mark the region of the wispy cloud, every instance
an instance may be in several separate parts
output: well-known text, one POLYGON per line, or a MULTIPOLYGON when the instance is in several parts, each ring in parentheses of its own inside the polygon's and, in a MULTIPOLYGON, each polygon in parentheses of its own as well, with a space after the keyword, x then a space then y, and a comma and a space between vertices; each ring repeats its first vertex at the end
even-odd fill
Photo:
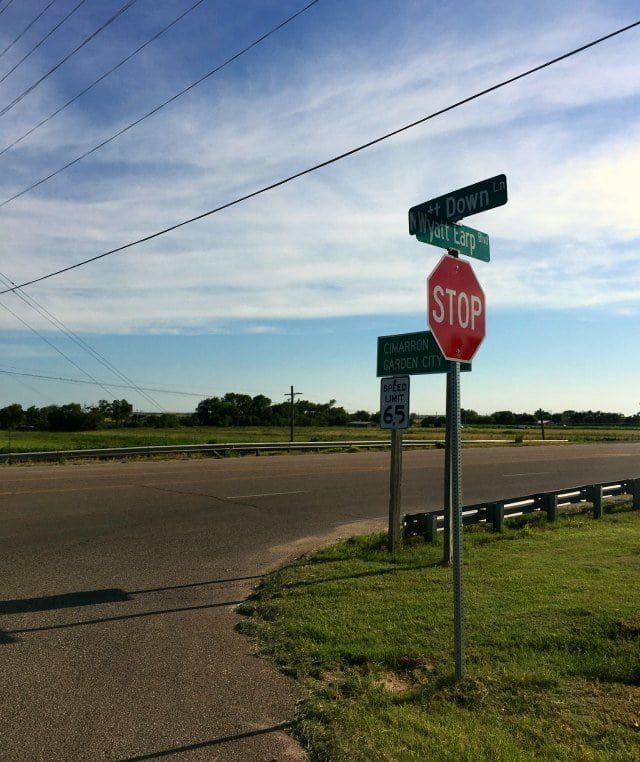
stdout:
MULTIPOLYGON (((478 218, 477 226, 491 234, 493 263, 481 271, 494 308, 523 304, 547 309, 562 291, 562 308, 615 305, 616 309, 633 310, 640 294, 640 224, 633 191, 640 166, 638 101, 640 85, 636 38, 627 37, 561 65, 312 176, 152 242, 38 286, 33 293, 73 328, 102 332, 216 331, 225 320, 250 320, 253 332, 271 332, 273 320, 423 311, 424 280, 438 253, 409 239, 405 211, 416 201, 503 171, 511 183, 509 206, 478 218), (606 116, 614 109, 626 112, 624 125, 606 116), (621 269, 620 245, 630 246, 621 269)), ((13 280, 28 279, 118 245, 205 210, 393 128, 581 42, 617 22, 612 13, 593 4, 575 24, 575 9, 556 11, 536 37, 510 19, 497 25, 491 42, 470 32, 464 40, 434 34, 427 44, 414 28, 405 28, 403 44, 378 57, 375 42, 343 49, 314 47, 309 61, 287 49, 272 67, 214 82, 36 191, 2 209, 3 234, 12 254, 4 264, 13 280)), ((10 171, 0 175, 0 190, 6 195, 58 165, 121 122, 115 116, 77 108, 3 159, 10 171)), ((42 98, 12 117, 11 130, 20 130, 46 98, 42 98)), ((141 91, 141 109, 147 108, 148 96, 141 91)))

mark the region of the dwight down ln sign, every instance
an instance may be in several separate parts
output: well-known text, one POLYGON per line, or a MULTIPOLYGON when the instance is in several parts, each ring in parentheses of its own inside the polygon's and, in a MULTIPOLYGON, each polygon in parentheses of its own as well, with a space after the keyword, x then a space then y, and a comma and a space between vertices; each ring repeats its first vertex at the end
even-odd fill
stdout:
POLYGON ((380 399, 380 425, 382 429, 404 429, 410 426, 410 410, 409 406, 410 382, 409 375, 381 378, 380 399))
POLYGON ((409 233, 413 235, 417 234, 424 235, 428 233, 429 228, 428 219, 430 218, 446 222, 455 222, 465 217, 485 211, 507 203, 507 187, 506 176, 502 174, 432 199, 409 209, 409 233))
MULTIPOLYGON (((411 375, 438 373, 444 373, 450 370, 450 363, 444 357, 431 331, 422 331, 410 333, 378 337, 377 352, 377 377, 395 373, 400 373, 411 375)), ((461 370, 471 370, 471 364, 461 363, 461 370)))

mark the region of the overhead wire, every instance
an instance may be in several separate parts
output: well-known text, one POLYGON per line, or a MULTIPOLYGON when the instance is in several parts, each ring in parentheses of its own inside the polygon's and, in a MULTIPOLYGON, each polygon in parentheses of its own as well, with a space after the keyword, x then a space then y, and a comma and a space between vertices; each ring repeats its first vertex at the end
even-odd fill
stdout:
POLYGON ((57 0, 51 0, 36 17, 12 40, 0 53, 0 58, 14 46, 21 38, 44 14, 57 0))
POLYGON ((8 1, 0 10, 0 15, 2 15, 8 7, 12 4, 14 0, 8 0, 8 1))
MULTIPOLYGON (((82 384, 100 384, 101 382, 50 375, 39 373, 11 371, 0 367, 0 373, 8 375, 18 376, 63 382, 82 384)), ((125 384, 113 384, 107 382, 111 388, 128 389, 133 389, 137 390, 142 389, 157 393, 204 398, 211 395, 207 393, 200 393, 154 387, 131 387, 125 384)))
POLYGON ((51 341, 33 327, 25 320, 5 304, 0 301, 0 306, 14 317, 34 334, 72 365, 93 382, 102 388, 108 395, 112 392, 103 384, 95 378, 64 352, 51 341))
MULTIPOLYGON (((0 208, 46 182, 62 172, 86 158, 144 121, 224 68, 294 20, 321 0, 312 0, 308 4, 235 54, 211 70, 194 82, 133 122, 130 123, 109 137, 48 175, 0 203, 0 208)), ((0 117, 4 113, 0 111, 0 117)))
POLYGON ((125 244, 68 266, 24 282, 10 289, 0 290, 0 295, 41 282, 157 238, 190 224, 268 192, 360 152, 470 102, 544 69, 636 27, 640 26, 640 19, 570 51, 464 98, 448 106, 433 112, 410 123, 324 161, 211 209, 125 244))
POLYGON ((61 20, 43 37, 10 69, 0 78, 0 83, 4 82, 21 64, 25 61, 58 29, 88 0, 80 0, 61 20))
POLYGON ((86 46, 86 45, 115 21, 124 13, 138 1, 136 0, 128 0, 121 8, 70 52, 36 81, 20 94, 14 98, 11 102, 0 109, 0 118, 7 113, 40 85, 44 81, 56 71, 74 55, 86 46))
MULTIPOLYGON (((160 403, 146 392, 138 388, 136 384, 110 361, 77 334, 37 301, 36 299, 20 289, 12 292, 32 309, 62 332, 73 342, 121 380, 125 382, 129 388, 138 390, 140 395, 150 403, 161 411, 166 412, 160 403)), ((0 271, 0 280, 6 284, 15 285, 11 279, 0 271)))
POLYGON ((121 67, 180 21, 199 6, 207 0, 198 0, 196 2, 136 49, 94 81, 38 123, 8 145, 0 150, 0 156, 14 147, 79 99, 121 67))

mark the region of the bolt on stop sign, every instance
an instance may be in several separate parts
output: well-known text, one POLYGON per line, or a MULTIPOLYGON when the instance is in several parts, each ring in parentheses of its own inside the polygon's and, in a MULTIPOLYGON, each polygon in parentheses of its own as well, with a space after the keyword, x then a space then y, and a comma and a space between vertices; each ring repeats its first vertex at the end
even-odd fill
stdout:
POLYGON ((471 267, 467 262, 445 254, 429 276, 427 289, 429 326, 445 358, 449 360, 469 362, 485 337, 485 298, 484 293, 471 267))

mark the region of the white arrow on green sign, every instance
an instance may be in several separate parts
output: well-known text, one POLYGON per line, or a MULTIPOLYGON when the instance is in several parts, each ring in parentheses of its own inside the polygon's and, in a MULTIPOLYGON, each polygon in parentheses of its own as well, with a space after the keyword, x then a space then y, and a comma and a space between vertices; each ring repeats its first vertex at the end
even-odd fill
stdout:
POLYGON ((489 262, 490 260, 489 236, 480 231, 458 224, 443 222, 428 216, 420 217, 419 224, 416 228, 416 239, 422 242, 447 249, 456 249, 460 254, 489 262))

